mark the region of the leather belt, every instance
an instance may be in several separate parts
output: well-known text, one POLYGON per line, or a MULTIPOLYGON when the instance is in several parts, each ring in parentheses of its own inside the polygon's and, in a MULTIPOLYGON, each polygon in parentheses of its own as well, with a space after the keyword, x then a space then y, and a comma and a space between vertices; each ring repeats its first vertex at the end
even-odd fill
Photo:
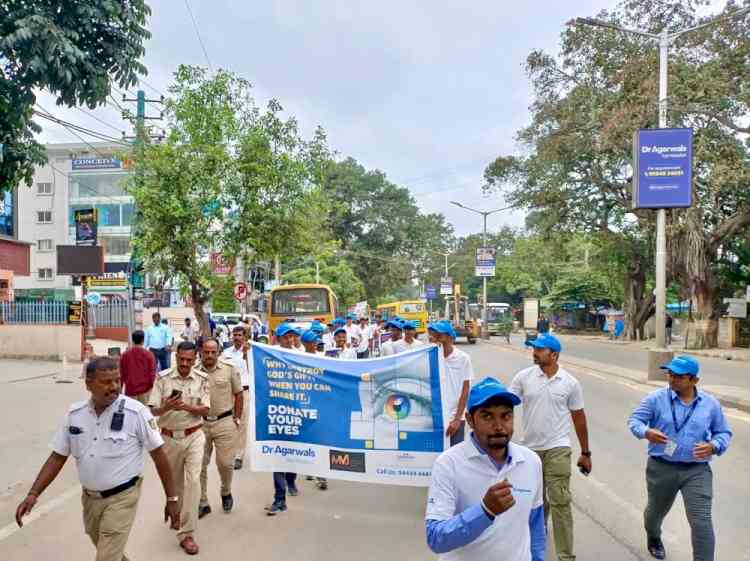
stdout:
POLYGON ((650 458, 657 462, 675 467, 685 468, 689 468, 701 465, 706 462, 691 462, 673 461, 667 460, 660 456, 651 455, 650 458))
POLYGON ((233 410, 229 410, 224 412, 217 416, 207 416, 203 417, 204 421, 212 422, 220 420, 229 416, 233 414, 233 410))
POLYGON ((172 430, 164 428, 161 429, 161 433, 166 436, 170 438, 177 439, 182 439, 199 430, 203 426, 200 424, 183 430, 172 430))
POLYGON ((242 387, 243 391, 249 391, 250 386, 249 385, 245 385, 242 387))
POLYGON ((105 499, 118 494, 136 485, 140 481, 140 476, 135 476, 130 480, 115 487, 108 490, 100 491, 93 491, 83 488, 85 494, 92 497, 105 499))

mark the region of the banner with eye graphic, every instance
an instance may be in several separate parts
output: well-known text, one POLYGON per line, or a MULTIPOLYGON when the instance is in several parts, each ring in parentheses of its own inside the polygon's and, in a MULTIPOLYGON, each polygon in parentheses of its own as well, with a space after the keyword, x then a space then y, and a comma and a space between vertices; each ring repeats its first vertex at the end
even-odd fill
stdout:
POLYGON ((358 360, 344 360, 286 350, 261 344, 253 344, 251 361, 254 372, 254 409, 251 413, 251 464, 254 471, 286 471, 335 479, 428 487, 434 460, 447 446, 441 390, 443 362, 437 346, 431 345, 388 357, 358 360))

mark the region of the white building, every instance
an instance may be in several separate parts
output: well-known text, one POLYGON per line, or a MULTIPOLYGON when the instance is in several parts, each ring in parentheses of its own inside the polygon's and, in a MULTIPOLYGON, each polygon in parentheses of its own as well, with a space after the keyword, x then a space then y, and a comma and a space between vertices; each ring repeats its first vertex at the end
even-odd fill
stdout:
POLYGON ((27 296, 69 297, 73 294, 71 276, 56 276, 56 245, 75 245, 74 210, 96 208, 98 215, 98 241, 104 248, 106 272, 127 271, 131 252, 131 227, 134 211, 133 199, 124 192, 123 181, 129 174, 121 158, 127 148, 118 144, 96 143, 47 144, 48 163, 36 170, 31 188, 22 185, 18 189, 18 238, 32 242, 31 255, 31 276, 17 277, 15 282, 16 298, 27 296))

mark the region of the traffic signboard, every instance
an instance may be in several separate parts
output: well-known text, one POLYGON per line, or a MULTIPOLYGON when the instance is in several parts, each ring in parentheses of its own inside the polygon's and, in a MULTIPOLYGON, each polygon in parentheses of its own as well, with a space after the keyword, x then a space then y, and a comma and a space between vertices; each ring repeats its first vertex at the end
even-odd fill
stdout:
POLYGON ((475 276, 482 277, 495 277, 496 260, 495 262, 496 250, 494 247, 478 247, 476 251, 475 276))
POLYGON ((244 300, 247 296, 248 289, 245 283, 240 282, 235 284, 233 292, 235 299, 240 300, 244 300))
POLYGON ((433 300, 437 298, 437 291, 435 287, 431 285, 427 285, 425 289, 425 295, 426 299, 431 300, 433 300))
POLYGON ((440 295, 453 295, 453 283, 451 277, 442 277, 440 284, 440 295))
POLYGON ((643 129, 635 132, 633 146, 633 190, 632 195, 634 208, 665 208, 690 207, 692 203, 692 167, 693 133, 692 129, 643 129))

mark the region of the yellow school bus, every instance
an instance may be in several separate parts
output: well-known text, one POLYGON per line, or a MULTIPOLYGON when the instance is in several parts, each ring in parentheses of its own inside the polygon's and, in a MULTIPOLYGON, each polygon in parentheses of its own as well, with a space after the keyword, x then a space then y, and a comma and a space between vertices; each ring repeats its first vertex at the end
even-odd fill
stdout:
POLYGON ((268 321, 270 333, 274 333, 279 324, 287 320, 296 327, 303 329, 308 329, 312 321, 316 319, 325 325, 333 320, 337 315, 338 301, 333 291, 328 285, 318 284, 290 284, 276 287, 271 290, 268 309, 268 321))
POLYGON ((382 316, 386 320, 395 316, 415 322, 417 326, 417 334, 426 333, 428 318, 428 314, 425 304, 419 300, 408 300, 378 305, 376 309, 382 316))

